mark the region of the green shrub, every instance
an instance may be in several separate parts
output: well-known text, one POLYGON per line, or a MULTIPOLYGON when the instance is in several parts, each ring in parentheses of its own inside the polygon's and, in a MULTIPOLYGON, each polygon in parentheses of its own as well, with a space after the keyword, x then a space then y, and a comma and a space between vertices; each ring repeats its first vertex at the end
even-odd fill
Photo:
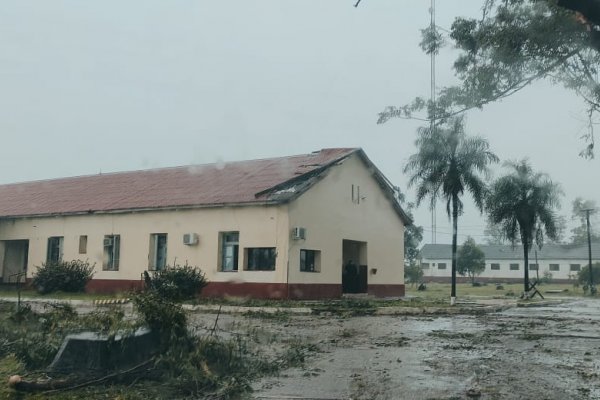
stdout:
POLYGON ((162 344, 173 347, 178 344, 184 343, 188 340, 187 323, 187 317, 181 305, 163 297, 154 291, 150 291, 137 294, 133 296, 133 302, 140 317, 142 323, 158 334, 162 344))
POLYGON ((405 267, 404 272, 404 276, 406 283, 410 283, 412 288, 416 284, 421 283, 423 278, 424 273, 422 267, 416 264, 411 264, 406 266, 405 267))
POLYGON ((83 292, 88 281, 92 279, 93 275, 94 265, 90 265, 89 262, 80 260, 74 260, 70 261, 64 261, 56 263, 45 263, 38 267, 37 271, 33 277, 32 285, 39 293, 44 294, 60 291, 65 292, 83 292))
MULTIPOLYGON (((587 286, 589 283, 589 268, 587 264, 581 268, 577 275, 577 281, 579 284, 587 286)), ((592 269, 592 273, 594 285, 600 285, 600 263, 594 263, 592 269)))
POLYGON ((546 270, 543 274, 543 277, 539 279, 539 283, 542 284, 548 284, 552 283, 553 279, 553 275, 551 272, 547 271, 546 270))
POLYGON ((178 302, 195 298, 207 284, 204 273, 198 268, 187 265, 178 265, 170 266, 165 269, 160 271, 156 271, 151 278, 148 274, 146 277, 147 288, 154 291, 163 298, 178 302))

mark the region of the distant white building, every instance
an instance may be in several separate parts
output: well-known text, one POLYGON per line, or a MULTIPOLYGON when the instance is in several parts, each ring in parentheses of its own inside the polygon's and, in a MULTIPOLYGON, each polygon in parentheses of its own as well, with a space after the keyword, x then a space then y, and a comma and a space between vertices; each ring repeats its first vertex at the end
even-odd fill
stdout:
MULTIPOLYGON (((547 244, 540 249, 535 245, 529 255, 529 271, 530 278, 543 277, 546 272, 552 273, 552 279, 557 282, 568 282, 575 279, 579 271, 589 264, 588 246, 556 245, 547 244)), ((484 272, 477 277, 479 281, 502 282, 513 282, 522 281, 524 275, 523 254, 522 246, 500 245, 478 245, 485 254, 486 263, 484 272)), ((424 280, 445 282, 450 280, 451 274, 451 245, 443 244, 425 244, 421 251, 421 267, 424 273, 424 280)), ((600 262, 600 243, 592 243, 592 263, 600 262)), ((457 278, 461 282, 469 278, 457 274, 457 278)))

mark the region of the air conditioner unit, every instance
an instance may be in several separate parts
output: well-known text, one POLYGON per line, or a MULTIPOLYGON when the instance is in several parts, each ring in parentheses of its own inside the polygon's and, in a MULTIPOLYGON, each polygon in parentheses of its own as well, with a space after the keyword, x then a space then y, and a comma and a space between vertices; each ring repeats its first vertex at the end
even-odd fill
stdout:
POLYGON ((292 230, 292 239, 296 240, 305 239, 305 228, 299 227, 294 227, 292 230))
POLYGON ((105 238, 103 242, 104 243, 104 247, 108 247, 113 245, 113 238, 105 238))
POLYGON ((186 245, 196 245, 198 242, 198 235, 195 233, 187 233, 183 235, 183 244, 186 245))

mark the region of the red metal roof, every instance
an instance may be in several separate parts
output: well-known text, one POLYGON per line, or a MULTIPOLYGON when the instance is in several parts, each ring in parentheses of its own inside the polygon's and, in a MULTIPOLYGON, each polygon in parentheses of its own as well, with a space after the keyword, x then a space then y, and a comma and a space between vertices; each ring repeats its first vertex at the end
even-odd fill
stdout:
POLYGON ((260 203, 285 200, 280 196, 274 200, 269 197, 269 189, 278 188, 289 181, 311 175, 360 150, 352 148, 333 148, 302 155, 216 164, 208 164, 104 174, 0 185, 0 217, 48 215, 144 209, 260 203))

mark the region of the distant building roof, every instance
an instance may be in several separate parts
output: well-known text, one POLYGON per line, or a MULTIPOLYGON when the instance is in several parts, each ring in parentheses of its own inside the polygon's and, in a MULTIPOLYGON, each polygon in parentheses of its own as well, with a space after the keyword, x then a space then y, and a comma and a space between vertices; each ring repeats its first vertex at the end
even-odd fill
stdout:
MULTIPOLYGON (((535 251, 537 248, 537 256, 538 260, 556 260, 561 259, 565 260, 572 259, 583 260, 588 259, 588 245, 582 245, 575 246, 571 245, 566 245, 546 244, 539 250, 536 245, 530 252, 529 257, 531 263, 535 262, 535 251)), ((518 260, 523 258, 523 249, 521 245, 515 245, 514 247, 510 245, 478 245, 485 254, 486 260, 518 260)), ((447 244, 425 244, 421 251, 422 258, 432 260, 447 260, 451 259, 451 245, 447 244)), ((592 243, 592 259, 596 260, 600 259, 600 243, 592 243)))
MULTIPOLYGON (((185 166, 64 178, 0 185, 0 218, 12 218, 28 216, 42 216, 173 208, 211 207, 229 205, 276 204, 293 199, 311 187, 329 168, 353 154, 357 154, 372 168, 375 178, 384 186, 390 186, 384 176, 372 164, 360 148, 332 148, 301 155, 244 161, 185 166)), ((393 199, 394 206, 405 221, 411 222, 397 202, 393 199)))

